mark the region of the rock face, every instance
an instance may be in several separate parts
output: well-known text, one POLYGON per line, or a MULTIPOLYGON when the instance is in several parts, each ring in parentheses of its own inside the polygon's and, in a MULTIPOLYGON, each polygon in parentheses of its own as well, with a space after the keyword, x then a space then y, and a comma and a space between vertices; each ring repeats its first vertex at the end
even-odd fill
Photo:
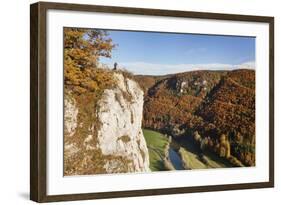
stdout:
POLYGON ((68 94, 67 96, 66 94, 64 102, 65 106, 65 111, 64 115, 65 121, 65 131, 71 138, 75 132, 75 130, 77 126, 77 119, 78 109, 76 105, 75 100, 70 98, 68 94))
MULTIPOLYGON (((115 74, 119 86, 114 89, 105 90, 102 98, 99 102, 99 108, 98 117, 101 124, 98 134, 99 147, 104 155, 116 155, 124 156, 132 162, 128 164, 128 171, 149 171, 149 158, 146 143, 141 129, 143 105, 143 92, 139 87, 137 83, 127 78, 125 78, 120 74, 115 74)), ((119 167, 118 163, 110 162, 106 162, 106 168, 107 172, 112 172, 119 167)))
POLYGON ((114 77, 117 83, 113 88, 104 90, 103 94, 94 107, 97 109, 92 110, 94 118, 93 122, 87 123, 83 122, 83 119, 77 119, 78 114, 83 107, 79 107, 73 98, 69 97, 65 97, 65 144, 64 149, 65 175, 77 175, 86 174, 109 173, 140 172, 149 171, 149 158, 148 151, 141 127, 142 122, 143 102, 143 92, 135 81, 125 77, 121 74, 114 73, 114 77), (84 131, 80 132, 82 128, 84 131))

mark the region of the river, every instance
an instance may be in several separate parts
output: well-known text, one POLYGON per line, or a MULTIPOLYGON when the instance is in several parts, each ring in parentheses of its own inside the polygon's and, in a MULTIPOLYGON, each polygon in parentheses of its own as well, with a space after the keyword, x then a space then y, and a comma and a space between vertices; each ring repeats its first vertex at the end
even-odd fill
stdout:
POLYGON ((170 146, 169 151, 169 158, 172 164, 176 170, 184 170, 183 163, 181 158, 177 152, 172 148, 170 146))

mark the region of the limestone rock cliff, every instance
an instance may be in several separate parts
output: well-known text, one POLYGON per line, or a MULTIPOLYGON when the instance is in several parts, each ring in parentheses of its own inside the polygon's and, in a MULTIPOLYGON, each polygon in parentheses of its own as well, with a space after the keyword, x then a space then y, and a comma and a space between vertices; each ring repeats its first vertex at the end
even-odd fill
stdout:
POLYGON ((66 95, 64 104, 65 112, 64 119, 65 123, 64 128, 64 168, 64 175, 71 175, 113 173, 138 172, 144 172, 149 171, 149 158, 148 151, 141 127, 142 122, 143 102, 143 92, 135 81, 123 76, 122 74, 115 73, 114 76, 116 84, 113 88, 105 89, 97 102, 90 102, 94 106, 89 106, 92 110, 90 114, 82 115, 86 108, 78 103, 81 97, 74 97, 70 92, 66 95))

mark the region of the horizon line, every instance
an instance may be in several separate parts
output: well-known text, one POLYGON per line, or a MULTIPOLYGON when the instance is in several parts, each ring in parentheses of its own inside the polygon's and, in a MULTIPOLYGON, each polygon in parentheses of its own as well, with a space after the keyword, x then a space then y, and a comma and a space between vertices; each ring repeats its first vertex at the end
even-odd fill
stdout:
POLYGON ((181 73, 185 72, 196 71, 204 70, 209 71, 226 71, 237 70, 242 69, 255 70, 255 61, 250 61, 239 64, 225 64, 219 63, 197 64, 159 64, 155 63, 137 62, 124 62, 118 63, 118 67, 122 70, 123 69, 133 73, 135 75, 146 75, 157 76, 181 73))

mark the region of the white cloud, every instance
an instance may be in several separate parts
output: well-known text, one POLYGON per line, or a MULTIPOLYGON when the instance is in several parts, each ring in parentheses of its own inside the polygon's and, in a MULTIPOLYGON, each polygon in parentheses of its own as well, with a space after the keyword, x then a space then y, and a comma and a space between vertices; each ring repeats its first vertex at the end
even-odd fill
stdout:
POLYGON ((240 64, 235 65, 229 64, 212 63, 210 64, 157 64, 141 62, 129 62, 119 63, 120 66, 134 73, 134 74, 153 75, 160 75, 171 74, 190 71, 201 70, 230 70, 246 68, 249 69, 255 69, 255 63, 256 62, 252 61, 251 62, 247 62, 240 64))
POLYGON ((249 61, 251 62, 246 62, 242 64, 238 65, 238 68, 244 68, 251 69, 255 69, 255 62, 253 61, 249 61))

